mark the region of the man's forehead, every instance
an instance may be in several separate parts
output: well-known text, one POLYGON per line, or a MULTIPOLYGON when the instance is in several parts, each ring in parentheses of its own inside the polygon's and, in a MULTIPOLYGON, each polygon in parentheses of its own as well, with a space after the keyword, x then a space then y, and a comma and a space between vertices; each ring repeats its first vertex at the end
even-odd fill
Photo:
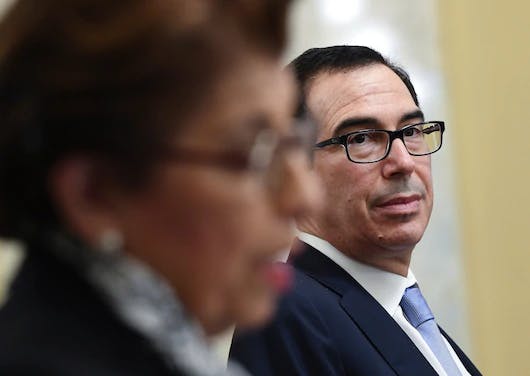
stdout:
POLYGON ((341 70, 321 72, 312 79, 306 90, 308 107, 323 127, 329 129, 347 117, 356 116, 366 117, 391 116, 401 116, 400 112, 410 112, 418 110, 410 93, 403 82, 396 73, 383 64, 373 64, 371 65, 341 70))
POLYGON ((310 97, 318 97, 323 95, 329 98, 339 98, 348 95, 348 101, 355 100, 372 91, 384 92, 385 90, 402 89, 408 90, 397 74, 388 67, 382 64, 369 64, 371 65, 333 70, 323 71, 316 74, 308 83, 306 87, 306 94, 310 97))

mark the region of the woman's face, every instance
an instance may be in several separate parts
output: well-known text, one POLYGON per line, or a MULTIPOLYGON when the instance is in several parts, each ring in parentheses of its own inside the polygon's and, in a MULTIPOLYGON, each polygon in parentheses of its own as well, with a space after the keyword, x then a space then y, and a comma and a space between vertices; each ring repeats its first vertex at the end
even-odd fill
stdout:
POLYGON ((277 293, 288 283, 289 273, 272 262, 289 248, 294 235, 294 219, 307 213, 318 199, 318 188, 308 167, 308 158, 303 148, 277 151, 268 172, 234 168, 214 156, 228 151, 245 155, 260 148, 264 129, 271 129, 280 139, 292 134, 291 120, 294 106, 294 86, 290 76, 270 61, 247 60, 236 68, 210 91, 204 106, 185 126, 184 130, 174 140, 175 151, 180 151, 182 157, 157 163, 151 180, 141 192, 124 194, 119 200, 119 226, 124 238, 126 251, 149 264, 169 281, 188 310, 197 317, 208 333, 215 333, 235 321, 242 325, 253 325, 263 323, 273 312, 277 293))

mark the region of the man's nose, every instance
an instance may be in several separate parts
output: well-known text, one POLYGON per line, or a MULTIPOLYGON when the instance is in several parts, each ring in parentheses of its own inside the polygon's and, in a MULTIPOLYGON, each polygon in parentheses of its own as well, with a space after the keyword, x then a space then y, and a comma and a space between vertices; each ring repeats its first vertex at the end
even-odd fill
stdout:
POLYGON ((400 175, 406 176, 410 175, 414 172, 415 168, 415 162, 413 156, 411 156, 406 148, 404 142, 398 138, 393 140, 392 144, 390 146, 390 150, 388 156, 383 161, 383 174, 385 178, 389 178, 400 175))

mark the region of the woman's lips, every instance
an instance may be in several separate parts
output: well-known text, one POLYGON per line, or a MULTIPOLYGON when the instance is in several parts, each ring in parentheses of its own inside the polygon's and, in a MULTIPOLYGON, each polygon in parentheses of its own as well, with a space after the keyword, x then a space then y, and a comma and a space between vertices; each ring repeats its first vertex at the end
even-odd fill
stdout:
POLYGON ((293 277, 293 271, 291 265, 285 263, 279 262, 273 262, 266 265, 263 270, 265 278, 275 292, 279 293, 283 293, 290 289, 292 285, 293 277))

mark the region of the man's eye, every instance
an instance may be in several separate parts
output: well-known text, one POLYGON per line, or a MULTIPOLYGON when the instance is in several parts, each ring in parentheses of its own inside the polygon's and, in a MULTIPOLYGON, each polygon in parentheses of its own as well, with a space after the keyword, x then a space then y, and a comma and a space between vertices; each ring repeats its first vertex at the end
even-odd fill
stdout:
POLYGON ((408 128, 403 131, 403 135, 407 137, 417 136, 417 135, 421 133, 420 130, 414 127, 410 127, 412 128, 408 128))
POLYGON ((350 144, 354 143, 357 144, 361 144, 365 142, 367 137, 365 134, 359 134, 350 138, 350 144))

